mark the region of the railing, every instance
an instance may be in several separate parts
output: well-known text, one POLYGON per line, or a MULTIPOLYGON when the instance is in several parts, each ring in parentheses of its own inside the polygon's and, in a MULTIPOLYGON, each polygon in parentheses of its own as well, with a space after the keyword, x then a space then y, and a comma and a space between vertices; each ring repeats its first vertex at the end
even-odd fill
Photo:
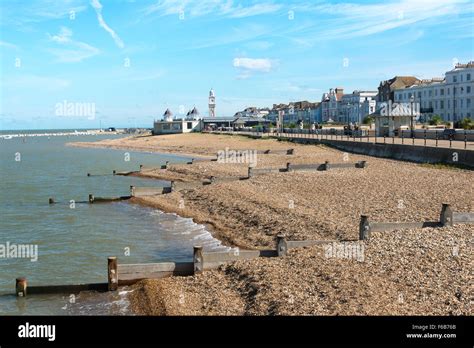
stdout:
POLYGON ((237 130, 239 131, 212 131, 208 133, 236 134, 249 135, 257 138, 264 137, 291 138, 302 138, 320 140, 357 141, 362 142, 384 144, 388 143, 395 144, 425 146, 434 147, 452 147, 468 149, 468 145, 474 148, 474 132, 466 131, 456 131, 453 133, 446 133, 443 131, 424 130, 420 131, 402 130, 393 136, 377 135, 374 130, 367 130, 349 131, 337 129, 319 129, 315 130, 305 129, 298 129, 284 129, 284 131, 269 130, 263 131, 237 130))

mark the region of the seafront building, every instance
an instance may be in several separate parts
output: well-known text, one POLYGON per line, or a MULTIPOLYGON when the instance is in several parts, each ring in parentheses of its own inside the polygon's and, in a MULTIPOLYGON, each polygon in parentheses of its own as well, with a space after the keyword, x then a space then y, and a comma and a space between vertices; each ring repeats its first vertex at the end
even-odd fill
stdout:
POLYGON ((395 98, 394 102, 401 103, 408 103, 413 96, 415 102, 420 104, 421 117, 421 121, 428 121, 435 115, 439 115, 444 121, 455 122, 467 118, 472 118, 474 115, 474 62, 472 61, 466 64, 456 64, 454 68, 446 73, 444 78, 435 78, 428 80, 422 80, 421 83, 394 90, 395 98))
POLYGON ((339 110, 339 119, 348 124, 362 124, 365 117, 372 114, 376 111, 376 99, 378 92, 376 91, 359 91, 355 90, 352 94, 344 94, 339 102, 340 105, 339 110))
POLYGON ((283 120, 284 125, 295 124, 301 120, 302 121, 307 124, 318 123, 322 123, 321 110, 321 104, 317 102, 300 101, 296 102, 291 102, 288 104, 274 104, 268 115, 265 117, 270 121, 275 123, 279 119, 279 115, 282 114, 283 120))
POLYGON ((328 93, 324 93, 321 99, 321 113, 323 122, 345 122, 341 119, 344 117, 340 113, 340 106, 342 106, 338 103, 342 100, 343 92, 343 88, 339 87, 335 89, 331 88, 328 93))
POLYGON ((421 80, 413 76, 396 76, 391 79, 382 81, 381 81, 378 88, 378 92, 377 101, 380 103, 392 101, 392 104, 395 100, 394 92, 396 89, 400 89, 411 86, 416 85, 421 83, 421 80))

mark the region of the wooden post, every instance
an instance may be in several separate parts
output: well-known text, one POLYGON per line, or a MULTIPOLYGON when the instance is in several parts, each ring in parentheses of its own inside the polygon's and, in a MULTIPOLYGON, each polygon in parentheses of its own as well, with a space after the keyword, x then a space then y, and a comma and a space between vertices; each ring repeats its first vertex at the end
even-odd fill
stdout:
POLYGON ((442 208, 440 216, 440 224, 443 226, 453 226, 453 212, 451 208, 450 204, 447 204, 443 203, 442 206, 442 208))
POLYGON ((194 246, 193 251, 194 270, 194 274, 202 273, 203 271, 203 265, 202 250, 202 246, 194 246))
POLYGON ((94 195, 93 194, 89 194, 88 200, 91 205, 94 201, 94 195))
POLYGON ((16 281, 16 296, 21 297, 26 297, 27 293, 27 282, 26 278, 17 278, 16 281))
POLYGON ((251 178, 253 175, 253 168, 249 166, 248 169, 248 178, 251 178))
POLYGON ((118 287, 118 281, 117 262, 117 258, 115 257, 108 257, 108 290, 111 291, 116 291, 118 287))
POLYGON ((282 256, 286 256, 287 254, 287 245, 286 238, 284 235, 280 234, 278 235, 277 236, 277 253, 279 257, 282 256))
POLYGON ((366 240, 370 238, 370 226, 367 215, 361 215, 361 218, 359 228, 359 240, 366 240))
POLYGON ((49 204, 54 204, 55 203, 54 198, 49 198, 49 204))

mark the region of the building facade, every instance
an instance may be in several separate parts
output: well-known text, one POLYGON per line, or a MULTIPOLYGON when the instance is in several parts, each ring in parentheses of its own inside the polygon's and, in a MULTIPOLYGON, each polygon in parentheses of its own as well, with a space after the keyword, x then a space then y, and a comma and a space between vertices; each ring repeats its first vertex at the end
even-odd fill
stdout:
POLYGON ((423 80, 421 84, 395 90, 395 102, 400 103, 408 103, 413 96, 413 100, 420 105, 420 120, 423 122, 429 121, 433 116, 438 115, 445 121, 450 122, 454 122, 459 121, 465 118, 474 118, 474 61, 466 64, 457 64, 454 68, 446 73, 444 78, 434 78, 430 80, 423 80))
POLYGON ((318 123, 322 123, 321 110, 321 103, 316 102, 314 103, 306 101, 299 101, 297 102, 291 102, 288 104, 274 104, 268 115, 266 118, 271 121, 275 123, 278 119, 279 113, 282 113, 283 117, 283 122, 285 125, 298 123, 298 121, 302 121, 307 124, 318 123))
POLYGON ((328 93, 324 93, 321 100, 321 108, 322 122, 342 122, 343 115, 339 109, 339 103, 342 99, 343 93, 343 88, 339 87, 333 89, 331 88, 328 93))
POLYGON ((362 124, 365 117, 372 114, 376 111, 376 100, 378 92, 374 91, 355 91, 351 94, 344 94, 339 102, 340 106, 338 109, 339 111, 339 122, 349 123, 356 124, 362 124))
POLYGON ((378 96, 377 101, 381 103, 384 102, 395 101, 394 91, 397 89, 400 89, 422 83, 419 79, 413 76, 396 76, 391 79, 380 82, 378 89, 378 96))

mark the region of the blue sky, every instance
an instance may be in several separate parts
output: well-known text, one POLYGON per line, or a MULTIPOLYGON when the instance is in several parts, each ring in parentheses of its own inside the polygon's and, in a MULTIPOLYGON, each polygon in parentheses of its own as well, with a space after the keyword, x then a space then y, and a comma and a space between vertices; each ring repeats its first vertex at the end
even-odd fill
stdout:
POLYGON ((421 78, 439 77, 452 67, 454 61, 466 62, 474 58, 474 27, 473 2, 468 0, 303 1, 163 0, 36 0, 1 0, 0 49, 1 56, 0 129, 49 128, 88 128, 112 126, 120 127, 151 126, 154 118, 160 118, 167 106, 177 115, 195 106, 207 116, 207 97, 211 86, 217 93, 217 116, 228 116, 248 106, 270 107, 275 103, 303 100, 320 101, 322 93, 332 87, 342 86, 347 93, 356 90, 376 90, 380 81, 398 75, 414 75, 421 78), (56 105, 65 101, 72 103, 93 103, 96 111, 95 117, 57 115, 56 105))

